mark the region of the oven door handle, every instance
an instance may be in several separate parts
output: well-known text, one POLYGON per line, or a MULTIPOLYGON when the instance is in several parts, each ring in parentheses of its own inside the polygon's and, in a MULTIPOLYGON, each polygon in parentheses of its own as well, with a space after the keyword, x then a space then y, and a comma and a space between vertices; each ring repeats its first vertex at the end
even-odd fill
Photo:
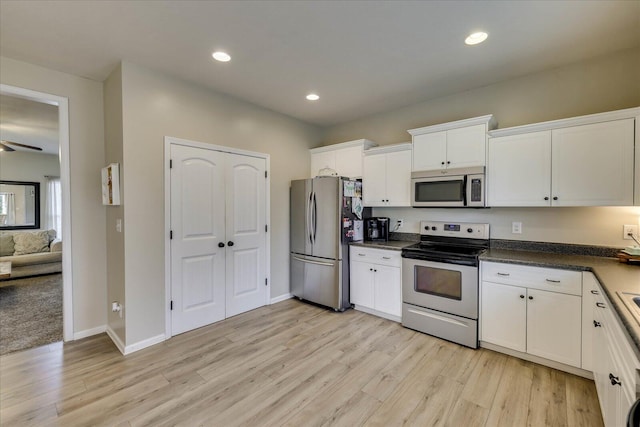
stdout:
POLYGON ((469 326, 466 323, 432 313, 421 311, 420 311, 413 309, 408 309, 409 312, 413 314, 420 315, 426 317, 432 318, 437 320, 453 324, 457 326, 461 326, 465 327, 469 326))

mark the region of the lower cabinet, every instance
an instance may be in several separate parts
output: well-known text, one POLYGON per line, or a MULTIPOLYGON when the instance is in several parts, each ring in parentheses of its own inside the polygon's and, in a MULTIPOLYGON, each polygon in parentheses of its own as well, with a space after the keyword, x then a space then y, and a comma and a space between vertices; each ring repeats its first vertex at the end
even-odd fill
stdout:
POLYGON ((589 273, 585 273, 594 284, 593 293, 593 303, 589 312, 592 316, 592 359, 594 379, 602 413, 605 426, 610 427, 626 425, 626 418, 631 405, 635 402, 636 388, 636 372, 640 365, 636 357, 624 331, 608 299, 594 277, 589 273))
POLYGON ((577 272, 515 265, 483 262, 482 267, 481 341, 575 367, 581 368, 582 352, 582 318, 581 273, 577 272))
POLYGON ((357 310, 363 311, 396 321, 401 321, 402 306, 401 285, 401 258, 400 251, 375 249, 358 246, 351 246, 350 251, 350 300, 357 310))

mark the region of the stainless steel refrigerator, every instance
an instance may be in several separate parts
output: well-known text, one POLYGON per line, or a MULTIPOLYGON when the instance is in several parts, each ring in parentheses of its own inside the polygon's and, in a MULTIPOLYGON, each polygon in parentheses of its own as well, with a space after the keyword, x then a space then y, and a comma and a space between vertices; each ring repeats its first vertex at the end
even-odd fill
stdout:
POLYGON ((311 179, 292 181, 290 191, 290 275, 291 293, 296 297, 332 308, 338 312, 350 307, 349 294, 349 255, 348 244, 362 235, 362 216, 367 214, 368 209, 363 209, 361 205, 361 183, 341 177, 318 177, 311 179), (361 212, 359 217, 355 212, 361 212))

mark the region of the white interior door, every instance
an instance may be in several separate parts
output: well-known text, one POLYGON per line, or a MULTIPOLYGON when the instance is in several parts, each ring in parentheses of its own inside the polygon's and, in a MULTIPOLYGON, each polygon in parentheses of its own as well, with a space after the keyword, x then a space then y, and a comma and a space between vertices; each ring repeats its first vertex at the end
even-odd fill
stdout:
POLYGON ((224 153, 192 147, 171 144, 171 157, 173 165, 171 171, 171 228, 173 236, 171 242, 171 295, 173 308, 171 317, 172 335, 177 334, 225 319, 225 248, 221 248, 218 244, 225 244, 225 162, 224 153))
POLYGON ((226 300, 226 311, 228 317, 265 305, 266 301, 266 205, 265 201, 266 185, 266 159, 233 154, 227 154, 226 163, 226 218, 227 253, 226 268, 227 273, 226 300))

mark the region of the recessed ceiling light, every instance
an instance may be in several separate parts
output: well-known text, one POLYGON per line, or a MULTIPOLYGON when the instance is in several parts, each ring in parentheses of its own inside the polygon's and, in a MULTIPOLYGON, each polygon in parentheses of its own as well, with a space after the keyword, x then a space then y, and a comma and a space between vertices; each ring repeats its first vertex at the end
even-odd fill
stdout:
POLYGON ((218 61, 223 62, 227 62, 231 60, 231 59, 230 55, 225 52, 221 51, 217 51, 212 54, 212 57, 218 61))
POLYGON ((487 39, 488 35, 487 33, 483 32, 475 32, 470 35, 465 39, 465 43, 468 45, 475 45, 481 43, 487 39))
POLYGON ((308 100, 313 101, 319 100, 319 96, 318 95, 314 93, 311 93, 306 96, 307 101, 308 100))

